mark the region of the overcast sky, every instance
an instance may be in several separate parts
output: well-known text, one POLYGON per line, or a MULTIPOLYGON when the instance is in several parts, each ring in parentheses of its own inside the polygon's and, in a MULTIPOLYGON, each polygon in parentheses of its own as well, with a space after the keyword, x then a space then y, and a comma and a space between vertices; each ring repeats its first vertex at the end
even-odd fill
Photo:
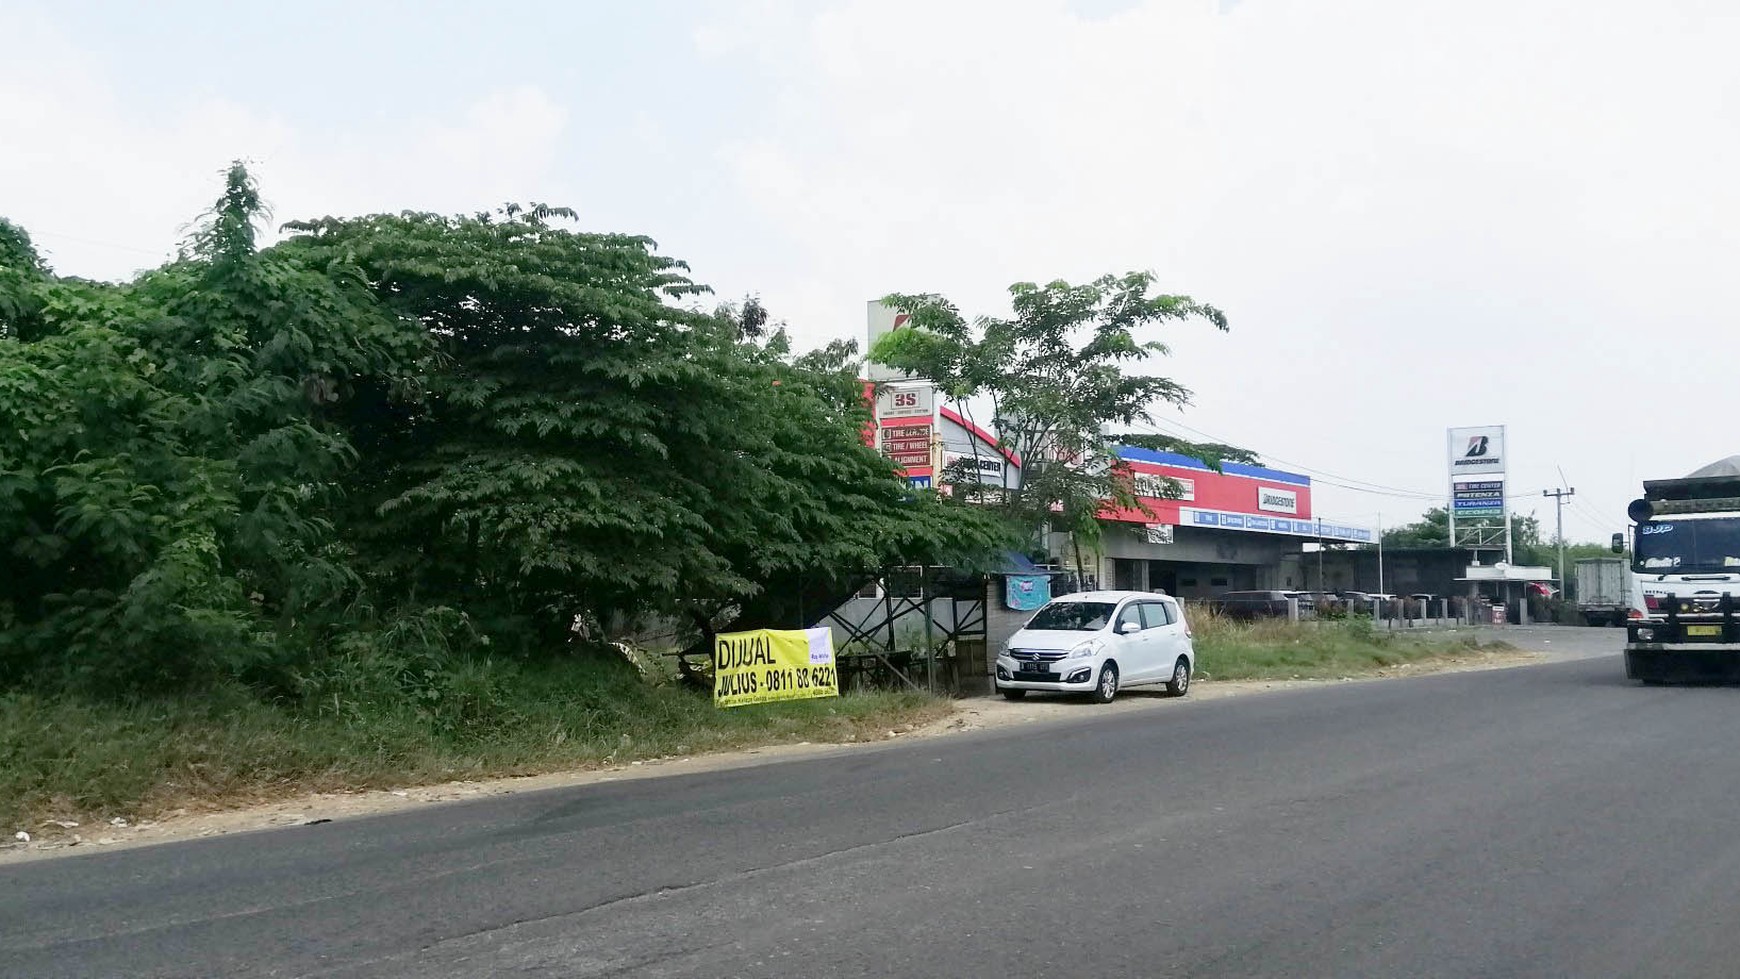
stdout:
POLYGON ((1168 326, 1174 356, 1154 367, 1195 389, 1195 406, 1160 426, 1249 446, 1274 465, 1314 475, 1320 513, 1367 525, 1410 521, 1444 493, 1446 426, 1507 424, 1516 508, 1553 519, 1539 491, 1566 479, 1578 490, 1565 521, 1571 539, 1606 539, 1643 479, 1674 476, 1740 450, 1740 301, 1740 5, 1728 0, 1091 0, 426 3, 148 3, 0 0, 0 212, 28 228, 61 273, 117 279, 160 262, 217 190, 227 160, 252 160, 277 219, 404 209, 471 212, 511 200, 574 205, 588 228, 650 234, 727 299, 754 291, 804 346, 863 334, 864 301, 892 291, 946 293, 971 314, 1005 312, 1007 284, 1149 268, 1172 290, 1222 306, 1233 330, 1168 326))

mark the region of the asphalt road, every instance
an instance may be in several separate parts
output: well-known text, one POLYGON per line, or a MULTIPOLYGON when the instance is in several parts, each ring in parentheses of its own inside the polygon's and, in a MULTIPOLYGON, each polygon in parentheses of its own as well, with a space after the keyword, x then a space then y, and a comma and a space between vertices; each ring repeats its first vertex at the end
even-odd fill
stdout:
POLYGON ((567 789, 293 830, 22 864, 0 871, 0 976, 1062 976, 1736 976, 1740 966, 1740 688, 1645 688, 1624 682, 1617 656, 1180 704, 1101 719, 1084 703, 1080 721, 916 742, 751 769, 567 789))

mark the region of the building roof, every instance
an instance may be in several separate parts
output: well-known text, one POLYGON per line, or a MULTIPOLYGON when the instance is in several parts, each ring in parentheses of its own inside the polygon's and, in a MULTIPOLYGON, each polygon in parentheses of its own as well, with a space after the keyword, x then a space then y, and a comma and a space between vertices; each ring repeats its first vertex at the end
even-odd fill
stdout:
POLYGON ((1005 447, 1001 446, 997 438, 985 429, 972 422, 959 413, 943 405, 938 411, 942 418, 959 426, 965 430, 973 437, 981 441, 990 449, 999 453, 1010 463, 1017 467, 1021 466, 1022 462, 1019 456, 1005 447))
POLYGON ((1730 456, 1707 465, 1691 473, 1687 478, 1734 477, 1740 477, 1740 455, 1730 456))
MULTIPOLYGON (((1136 447, 1118 446, 1116 450, 1118 458, 1181 468, 1213 472, 1214 468, 1202 460, 1177 453, 1165 452, 1136 447)), ((1312 484, 1308 476, 1263 467, 1229 462, 1220 465, 1220 471, 1226 474, 1308 487, 1312 484)))

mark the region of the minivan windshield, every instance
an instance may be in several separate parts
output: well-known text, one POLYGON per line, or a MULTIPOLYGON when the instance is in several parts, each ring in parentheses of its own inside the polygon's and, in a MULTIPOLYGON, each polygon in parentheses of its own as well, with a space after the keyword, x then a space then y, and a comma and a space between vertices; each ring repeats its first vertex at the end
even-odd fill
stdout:
POLYGON ((1712 519, 1660 519, 1640 524, 1636 535, 1635 570, 1644 573, 1670 574, 1740 572, 1740 517, 1721 517, 1712 519))
POLYGON ((1054 602, 1041 609, 1024 627, 1029 630, 1050 631, 1098 631, 1107 625, 1116 606, 1112 603, 1094 602, 1054 602))

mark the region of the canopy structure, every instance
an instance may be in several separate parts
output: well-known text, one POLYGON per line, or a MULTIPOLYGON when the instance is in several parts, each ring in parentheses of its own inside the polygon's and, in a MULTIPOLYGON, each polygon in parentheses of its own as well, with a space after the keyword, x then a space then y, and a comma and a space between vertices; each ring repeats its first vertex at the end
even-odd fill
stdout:
POLYGON ((1740 477, 1740 455, 1734 455, 1717 461, 1703 467, 1691 473, 1687 478, 1732 477, 1740 477))
MULTIPOLYGON (((1556 580, 1552 568, 1535 566, 1514 566, 1502 562, 1494 565, 1472 565, 1467 567, 1464 576, 1455 580, 1469 583, 1471 599, 1475 596, 1481 584, 1491 584, 1495 595, 1503 600, 1518 594, 1510 586, 1522 585, 1524 599, 1531 595, 1550 596, 1554 590, 1546 583, 1556 580)), ((1528 604, 1526 600, 1518 603, 1519 624, 1529 624, 1528 604)))
POLYGON ((1535 582, 1556 580, 1553 569, 1549 567, 1525 566, 1514 566, 1502 563, 1495 565, 1474 565, 1466 568, 1465 575, 1454 580, 1468 582, 1535 582))

